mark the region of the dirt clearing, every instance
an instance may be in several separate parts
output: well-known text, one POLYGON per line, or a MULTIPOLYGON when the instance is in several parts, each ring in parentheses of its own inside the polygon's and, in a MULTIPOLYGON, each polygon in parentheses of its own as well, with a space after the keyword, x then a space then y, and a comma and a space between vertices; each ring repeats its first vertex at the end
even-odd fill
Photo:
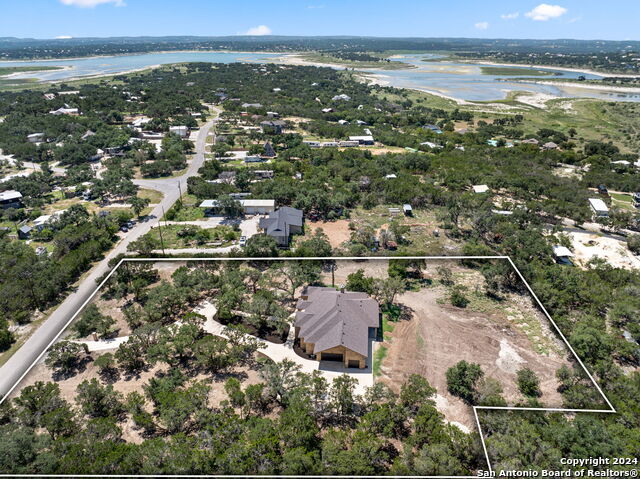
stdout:
MULTIPOLYGON (((480 364, 486 378, 492 378, 498 381, 503 389, 502 395, 510 406, 524 399, 517 389, 516 374, 519 369, 527 367, 533 370, 540 380, 541 402, 548 407, 562 407, 562 399, 557 390, 558 384, 555 373, 564 364, 569 364, 567 351, 550 348, 545 355, 538 352, 527 331, 504 310, 481 312, 458 308, 448 304, 446 287, 438 287, 406 292, 399 297, 398 302, 412 311, 411 319, 393 323, 394 328, 386 342, 388 353, 382 364, 380 379, 398 390, 402 383, 413 373, 423 375, 438 392, 437 405, 448 421, 460 423, 470 429, 476 429, 471 407, 447 391, 446 371, 461 360, 480 364)), ((544 317, 539 313, 535 320, 544 321, 544 317)), ((527 310, 526 315, 531 317, 531 312, 527 310)), ((560 345, 559 339, 553 342, 560 345)))

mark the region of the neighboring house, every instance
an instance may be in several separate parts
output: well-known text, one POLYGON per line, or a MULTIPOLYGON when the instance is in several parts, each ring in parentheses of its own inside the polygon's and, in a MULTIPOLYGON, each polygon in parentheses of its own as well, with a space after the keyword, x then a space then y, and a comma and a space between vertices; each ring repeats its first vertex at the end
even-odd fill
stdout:
POLYGON ((436 144, 432 142, 427 141, 425 142, 420 143, 421 146, 426 146, 433 149, 439 149, 443 148, 443 146, 436 144))
POLYGON ((164 134, 163 132, 143 131, 139 134, 141 138, 147 140, 159 140, 163 139, 165 135, 164 134))
POLYGON ((81 140, 85 140, 95 135, 95 132, 91 131, 92 130, 88 130, 81 136, 81 140))
POLYGON ((296 234, 301 234, 303 227, 303 211, 301 210, 289 207, 282 207, 270 214, 268 217, 260 219, 259 226, 264 233, 276 239, 279 246, 288 247, 291 235, 296 234))
POLYGON ((281 120, 270 120, 268 121, 264 121, 260 123, 261 128, 263 133, 268 134, 282 134, 284 130, 286 123, 281 120))
POLYGON ((44 139, 44 133, 32 133, 27 136, 27 138, 28 142, 33 143, 38 143, 43 141, 44 139))
POLYGON ((13 190, 7 190, 9 191, 0 192, 0 208, 4 209, 13 208, 22 208, 22 195, 20 192, 13 190))
POLYGON ((341 147, 355 147, 359 146, 359 141, 343 140, 338 142, 338 146, 341 147))
POLYGON ((264 148, 263 156, 269 158, 275 158, 277 155, 274 148, 273 147, 269 142, 265 142, 263 149, 264 148))
POLYGON ((413 216, 413 212, 412 207, 410 204, 404 204, 403 207, 403 211, 405 216, 413 216))
POLYGON ((351 97, 345 94, 339 94, 341 95, 337 95, 332 98, 332 101, 350 101, 351 99, 351 97))
POLYGON ((256 155, 252 156, 246 156, 244 159, 244 163, 260 163, 266 161, 265 159, 260 156, 254 156, 256 155))
MULTIPOLYGON (((239 201, 245 214, 268 214, 275 211, 275 200, 253 199, 243 199, 239 201)), ((208 210, 215 213, 218 208, 218 200, 205 200, 199 206, 208 210)))
POLYGON ((78 108, 73 108, 61 107, 61 108, 48 112, 51 114, 56 115, 56 116, 65 114, 70 115, 79 115, 79 111, 78 108))
POLYGON ((22 240, 26 240, 30 238, 31 233, 32 229, 29 225, 24 225, 18 229, 18 238, 22 240))
POLYGON ((231 184, 235 181, 236 173, 236 171, 223 171, 218 175, 218 179, 222 182, 231 184))
POLYGON ((169 133, 171 133, 176 134, 182 138, 187 138, 189 135, 189 128, 186 126, 170 126, 169 129, 169 133))
POLYGON ((425 125, 421 128, 425 129, 430 130, 436 133, 437 134, 441 134, 443 133, 441 129, 438 126, 430 124, 429 125, 425 125))
POLYGON ((351 136, 349 137, 349 141, 356 141, 361 145, 369 146, 373 146, 375 143, 373 136, 369 135, 365 135, 367 136, 351 136))
POLYGON ((242 106, 244 108, 262 108, 262 104, 258 103, 243 103, 242 106))
POLYGON ((333 108, 325 108, 321 110, 323 111, 321 112, 326 113, 332 113, 334 111, 333 108))
POLYGON ((254 170, 253 173, 256 177, 258 179, 270 179, 274 177, 274 171, 272 170, 254 170))
POLYGON ((473 185, 472 188, 474 192, 475 193, 479 194, 483 193, 487 193, 489 191, 489 187, 486 185, 473 185))
POLYGON ((590 198, 589 200, 590 206, 593 212, 595 217, 609 217, 609 209, 603 200, 596 198, 590 198))
POLYGON ((573 265, 571 259, 574 255, 569 249, 563 246, 557 245, 553 247, 553 253, 557 263, 563 265, 573 265))
POLYGON ((534 138, 530 138, 525 140, 524 140, 520 143, 527 144, 538 145, 539 143, 540 142, 536 139, 534 138))
POLYGON ((304 290, 297 304, 297 311, 295 319, 295 334, 301 348, 308 354, 314 354, 318 360, 341 361, 345 367, 362 369, 368 366, 370 341, 377 336, 377 330, 380 324, 380 312, 378 303, 365 293, 338 291, 332 288, 310 286, 304 290))
POLYGON ((547 150, 555 150, 559 148, 557 144, 553 142, 546 142, 542 147, 542 149, 547 150))

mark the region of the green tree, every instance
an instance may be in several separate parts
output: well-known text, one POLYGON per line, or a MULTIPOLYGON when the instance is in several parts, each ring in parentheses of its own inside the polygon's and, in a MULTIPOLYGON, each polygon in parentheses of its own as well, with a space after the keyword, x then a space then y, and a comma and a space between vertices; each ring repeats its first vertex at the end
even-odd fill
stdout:
POLYGON ((447 370, 446 376, 448 391, 453 395, 459 397, 468 403, 473 403, 476 393, 476 383, 483 375, 480 365, 475 363, 469 363, 463 360, 447 370))
POLYGON ((63 340, 54 344, 50 349, 45 360, 45 364, 63 376, 67 376, 74 372, 78 366, 86 360, 88 355, 88 349, 86 345, 63 340))
POLYGON ((146 207, 150 204, 150 200, 147 198, 143 198, 136 196, 130 200, 131 206, 136 216, 140 217, 141 214, 146 207))
POLYGON ((109 417, 118 418, 124 411, 123 398, 121 394, 114 390, 112 385, 102 386, 96 378, 89 380, 85 380, 78 385, 76 399, 81 408, 83 413, 93 418, 104 417, 109 417))
POLYGON ((100 312, 99 308, 94 304, 90 304, 85 310, 77 321, 73 324, 72 328, 77 332, 80 337, 85 337, 95 332, 102 338, 108 337, 111 333, 111 329, 116 320, 111 317, 106 316, 100 312))
POLYGON ((278 257, 278 246, 276 240, 271 236, 264 234, 258 234, 250 237, 247 241, 244 251, 247 257, 257 258, 266 257, 278 257))
POLYGON ((531 397, 537 397, 541 395, 540 386, 540 382, 537 376, 534 371, 529 368, 522 368, 517 371, 517 382, 519 390, 524 396, 531 397))

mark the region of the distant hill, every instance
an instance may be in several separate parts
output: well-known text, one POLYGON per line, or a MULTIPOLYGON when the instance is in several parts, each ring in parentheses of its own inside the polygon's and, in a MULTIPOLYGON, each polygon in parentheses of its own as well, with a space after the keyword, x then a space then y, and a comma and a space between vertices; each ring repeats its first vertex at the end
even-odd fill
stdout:
POLYGON ((185 50, 230 50, 239 49, 255 51, 274 51, 283 52, 316 50, 325 51, 367 51, 379 52, 391 50, 489 54, 493 52, 514 53, 590 54, 605 53, 621 53, 627 51, 640 51, 640 41, 574 40, 570 39, 540 40, 489 39, 461 38, 395 38, 344 36, 315 37, 293 36, 213 36, 209 37, 187 36, 148 37, 116 37, 100 38, 94 37, 62 39, 43 39, 0 37, 0 59, 19 59, 60 58, 82 56, 185 50))

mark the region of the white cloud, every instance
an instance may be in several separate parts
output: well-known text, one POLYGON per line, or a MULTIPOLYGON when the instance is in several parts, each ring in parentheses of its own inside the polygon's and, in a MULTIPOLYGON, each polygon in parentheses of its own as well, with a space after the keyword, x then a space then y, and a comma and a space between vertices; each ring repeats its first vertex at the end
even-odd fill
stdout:
POLYGON ((254 36, 260 36, 269 35, 273 32, 272 31, 268 26, 264 25, 260 25, 249 29, 243 34, 247 35, 254 36))
POLYGON ((513 12, 515 13, 503 14, 502 13, 501 18, 504 20, 510 20, 518 18, 520 14, 519 12, 513 12))
POLYGON ((474 24, 475 28, 481 30, 487 30, 489 27, 489 23, 487 22, 479 22, 474 24))
POLYGON ((125 6, 124 0, 60 0, 61 3, 68 6, 74 6, 82 8, 92 8, 98 5, 103 4, 111 3, 117 6, 125 6))
POLYGON ((553 18, 557 18, 567 13, 568 9, 565 8, 559 5, 551 5, 542 3, 529 12, 525 13, 525 15, 535 21, 546 21, 553 18))
POLYGON ((59 35, 61 36, 56 36, 55 39, 71 39, 74 37, 67 35, 59 35))

